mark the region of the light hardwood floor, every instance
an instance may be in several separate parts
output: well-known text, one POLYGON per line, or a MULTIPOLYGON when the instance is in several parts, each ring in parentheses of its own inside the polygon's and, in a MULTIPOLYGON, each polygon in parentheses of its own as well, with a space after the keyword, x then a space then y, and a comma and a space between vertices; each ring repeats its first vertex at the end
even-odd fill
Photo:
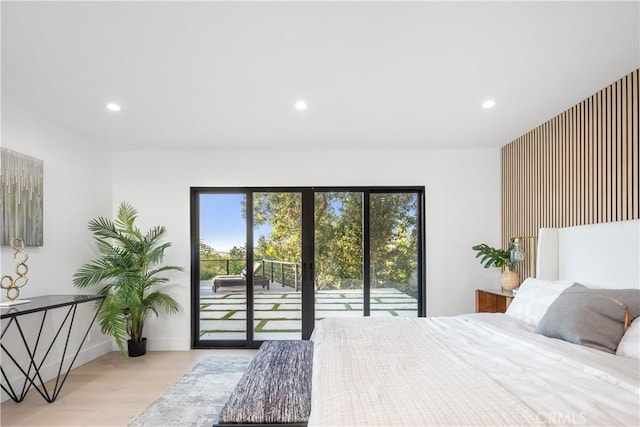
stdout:
MULTIPOLYGON (((117 352, 112 352, 72 370, 55 402, 47 403, 35 390, 31 390, 23 402, 6 401, 1 405, 0 422, 1 427, 20 426, 92 426, 115 427, 124 426, 158 397, 179 378, 193 367, 201 359, 213 354, 228 354, 229 356, 255 354, 255 350, 190 350, 192 351, 150 352, 144 357, 128 358, 117 352)), ((48 383, 46 387, 50 390, 54 387, 48 383)))

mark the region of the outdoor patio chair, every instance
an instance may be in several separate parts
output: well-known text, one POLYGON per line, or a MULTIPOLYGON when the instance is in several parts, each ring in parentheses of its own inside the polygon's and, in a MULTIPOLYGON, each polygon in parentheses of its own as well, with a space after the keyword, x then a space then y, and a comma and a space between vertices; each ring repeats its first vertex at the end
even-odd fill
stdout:
MULTIPOLYGON (((246 287, 246 271, 245 270, 239 275, 221 275, 215 276, 212 280, 212 290, 217 293, 217 289, 221 287, 239 286, 246 287)), ((262 276, 257 276, 256 274, 262 264, 259 261, 254 264, 253 274, 254 272, 253 280, 254 286, 262 286, 263 289, 269 289, 269 278, 262 276)))

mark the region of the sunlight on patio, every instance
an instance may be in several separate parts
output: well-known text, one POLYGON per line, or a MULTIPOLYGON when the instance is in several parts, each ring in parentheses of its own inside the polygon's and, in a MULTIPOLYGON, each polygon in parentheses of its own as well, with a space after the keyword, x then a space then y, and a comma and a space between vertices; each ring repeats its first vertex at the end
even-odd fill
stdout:
MULTIPOLYGON (((259 340, 276 339, 301 339, 301 292, 289 287, 284 287, 278 283, 271 283, 269 288, 254 287, 254 338, 259 340)), ((244 290, 232 287, 220 288, 214 294, 210 281, 200 281, 200 339, 246 339, 246 298, 244 290)), ((362 289, 344 289, 342 290, 325 290, 317 291, 315 297, 315 307, 316 321, 328 317, 361 317, 363 308, 362 289)), ((371 316, 408 316, 415 317, 417 313, 417 300, 393 288, 373 288, 371 292, 371 316)))

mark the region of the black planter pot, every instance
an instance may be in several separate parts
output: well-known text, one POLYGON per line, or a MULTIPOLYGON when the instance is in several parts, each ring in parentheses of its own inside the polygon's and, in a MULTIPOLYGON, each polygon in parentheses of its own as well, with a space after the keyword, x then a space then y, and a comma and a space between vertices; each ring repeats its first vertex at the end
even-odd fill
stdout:
POLYGON ((127 341, 128 347, 128 353, 129 357, 137 357, 142 356, 146 354, 146 350, 147 338, 142 338, 142 341, 135 341, 129 340, 127 341))

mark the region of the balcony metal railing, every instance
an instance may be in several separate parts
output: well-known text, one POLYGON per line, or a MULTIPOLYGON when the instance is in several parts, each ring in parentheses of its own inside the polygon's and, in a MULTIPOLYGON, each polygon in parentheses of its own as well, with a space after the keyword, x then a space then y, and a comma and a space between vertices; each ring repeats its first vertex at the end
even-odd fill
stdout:
POLYGON ((240 274, 242 270, 246 267, 246 263, 244 259, 202 259, 201 257, 200 261, 201 279, 205 280, 211 278, 216 275, 227 275, 240 274), (203 277, 203 274, 211 277, 203 277))
MULTIPOLYGON (((301 285, 301 263, 289 262, 263 259, 258 261, 262 264, 255 274, 268 277, 271 283, 278 283, 284 286, 291 287, 298 291, 301 285)), ((212 278, 216 275, 229 275, 240 274, 246 266, 246 259, 213 259, 215 260, 200 259, 201 273, 201 280, 208 280, 212 278)))
POLYGON ((275 282, 282 284, 284 286, 288 286, 294 288, 296 292, 300 289, 301 283, 301 263, 288 262, 271 260, 265 260, 261 260, 262 266, 262 270, 272 283, 275 282))
MULTIPOLYGON (((301 290, 302 280, 302 272, 301 263, 262 259, 257 261, 262 265, 255 271, 255 276, 266 276, 270 282, 291 288, 297 291, 301 290)), ((209 280, 218 275, 238 275, 246 268, 246 259, 230 259, 200 260, 200 280, 209 280)), ((335 289, 363 289, 363 277, 341 277, 333 273, 320 264, 316 271, 317 276, 314 286, 316 290, 335 289)), ((409 295, 417 298, 417 284, 413 277, 406 282, 399 282, 384 278, 379 278, 375 264, 372 268, 371 283, 372 288, 385 287, 396 288, 409 295)))

